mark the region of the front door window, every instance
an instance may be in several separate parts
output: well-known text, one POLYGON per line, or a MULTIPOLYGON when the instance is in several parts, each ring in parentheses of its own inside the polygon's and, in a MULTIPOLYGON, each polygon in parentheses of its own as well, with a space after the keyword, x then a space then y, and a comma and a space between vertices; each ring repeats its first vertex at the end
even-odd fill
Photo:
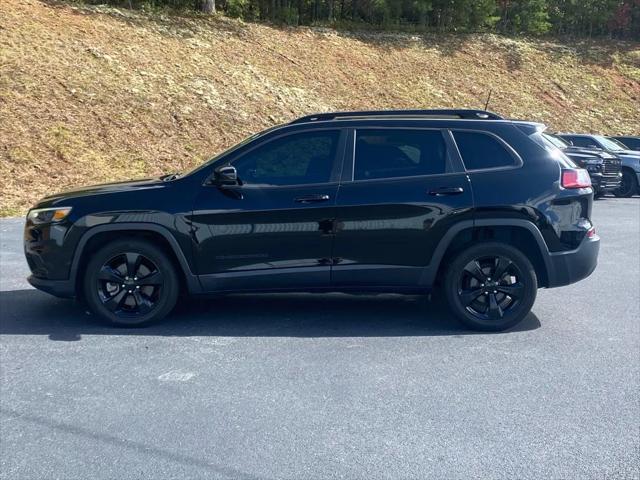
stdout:
POLYGON ((279 186, 318 184, 329 182, 340 134, 338 130, 307 132, 289 135, 276 139, 249 152, 233 163, 237 171, 239 178, 244 185, 279 186))

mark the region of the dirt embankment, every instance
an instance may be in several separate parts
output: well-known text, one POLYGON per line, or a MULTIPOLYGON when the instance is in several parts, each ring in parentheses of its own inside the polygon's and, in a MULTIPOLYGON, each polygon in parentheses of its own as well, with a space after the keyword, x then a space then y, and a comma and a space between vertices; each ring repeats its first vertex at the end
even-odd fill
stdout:
POLYGON ((557 130, 639 134, 640 118, 640 45, 610 41, 570 42, 502 38, 492 35, 425 35, 354 33, 312 28, 283 29, 222 18, 171 17, 95 7, 81 8, 30 0, 3 0, 0 4, 0 214, 21 214, 40 196, 72 186, 151 175, 189 168, 216 152, 265 127, 309 113, 335 109, 481 107, 492 88, 491 109, 507 116, 542 121, 557 130))

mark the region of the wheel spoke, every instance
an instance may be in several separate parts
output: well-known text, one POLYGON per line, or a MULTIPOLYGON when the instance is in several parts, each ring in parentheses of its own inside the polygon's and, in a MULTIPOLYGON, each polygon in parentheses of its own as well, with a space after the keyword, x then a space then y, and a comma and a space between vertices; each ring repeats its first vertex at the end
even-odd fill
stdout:
POLYGON ((150 285, 160 285, 163 283, 164 279, 162 274, 158 269, 145 276, 139 279, 139 283, 141 286, 150 285))
POLYGON ((144 314, 148 313, 153 307, 153 303, 144 297, 139 291, 134 291, 133 295, 136 302, 139 313, 144 314))
POLYGON ((503 311, 499 305, 497 301, 496 294, 490 293, 489 296, 489 304, 487 313, 491 319, 497 320, 503 318, 503 311))
POLYGON ((126 258, 127 273, 129 277, 133 277, 137 275, 138 268, 139 268, 142 257, 140 254, 129 252, 125 254, 126 258))
POLYGON ((498 257, 496 262, 496 266, 494 272, 493 278, 497 281, 502 278, 508 268, 511 266, 512 262, 504 257, 498 257))
POLYGON ((465 266, 465 270, 479 281, 485 283, 487 279, 486 275, 483 272, 477 260, 474 260, 465 266))
POLYGON ((122 283, 124 279, 119 272, 108 265, 103 265, 98 275, 98 279, 101 280, 116 283, 122 283))
POLYGON ((104 304, 110 311, 115 311, 119 309, 123 303, 128 293, 126 290, 122 289, 115 295, 105 300, 104 304))
POLYGON ((519 299, 523 296, 524 292, 524 286, 521 282, 509 285, 500 285, 496 287, 496 290, 505 294, 515 299, 519 299))
POLYGON ((484 289, 480 288, 481 289, 467 290, 463 291, 459 293, 459 297, 461 302, 464 306, 468 306, 475 300, 483 294, 484 289))

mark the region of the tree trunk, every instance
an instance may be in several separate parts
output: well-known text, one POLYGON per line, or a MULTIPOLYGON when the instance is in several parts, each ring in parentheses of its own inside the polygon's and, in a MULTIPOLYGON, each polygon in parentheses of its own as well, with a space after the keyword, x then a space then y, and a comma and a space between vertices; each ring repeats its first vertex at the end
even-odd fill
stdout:
POLYGON ((203 13, 211 14, 216 12, 216 9, 215 0, 201 0, 201 8, 200 8, 203 13))

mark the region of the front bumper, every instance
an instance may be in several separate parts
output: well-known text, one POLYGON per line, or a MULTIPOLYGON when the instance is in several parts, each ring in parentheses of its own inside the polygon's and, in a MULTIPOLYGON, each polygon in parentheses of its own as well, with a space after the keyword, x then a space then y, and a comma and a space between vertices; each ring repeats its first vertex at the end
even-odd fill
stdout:
POLYGON ((548 271, 548 288, 557 287, 572 284, 589 276, 596 269, 600 243, 600 239, 597 235, 592 238, 585 238, 577 249, 565 252, 554 252, 549 254, 548 271))
POLYGON ((63 298, 73 298, 76 294, 73 283, 68 280, 53 280, 40 278, 32 275, 27 278, 27 280, 31 285, 40 290, 55 296, 63 298))
POLYGON ((620 187, 621 182, 622 178, 621 174, 611 175, 604 175, 601 173, 594 173, 590 172, 591 181, 594 189, 597 193, 602 192, 609 192, 614 190, 620 187))
POLYGON ((35 225, 27 218, 24 230, 24 254, 32 274, 26 279, 31 285, 38 289, 55 296, 66 298, 74 297, 76 293, 69 273, 74 249, 76 242, 69 240, 70 227, 66 222, 59 224, 47 224, 35 225))

